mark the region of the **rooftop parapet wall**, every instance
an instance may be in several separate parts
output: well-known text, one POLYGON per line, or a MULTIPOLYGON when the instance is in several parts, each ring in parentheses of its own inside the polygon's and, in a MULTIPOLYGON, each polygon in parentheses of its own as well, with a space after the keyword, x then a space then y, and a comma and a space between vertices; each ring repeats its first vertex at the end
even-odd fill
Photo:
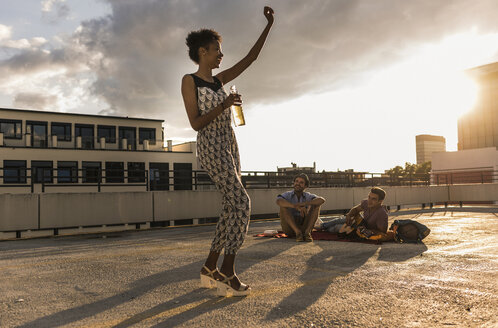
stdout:
MULTIPOLYGON (((221 210, 221 195, 216 191, 155 191, 153 192, 79 193, 31 194, 0 194, 0 232, 11 231, 95 226, 100 225, 129 224, 218 217, 221 210)), ((385 187, 387 194, 385 205, 392 206, 400 206, 450 202, 483 201, 498 202, 498 183, 481 184, 438 186, 404 187, 385 187)), ((322 211, 347 210, 366 198, 370 189, 366 187, 356 188, 309 188, 310 192, 325 197, 326 201, 322 207, 322 211)), ((278 208, 275 202, 278 195, 287 189, 254 189, 248 191, 252 201, 252 214, 256 216, 272 214, 277 216, 278 208)))

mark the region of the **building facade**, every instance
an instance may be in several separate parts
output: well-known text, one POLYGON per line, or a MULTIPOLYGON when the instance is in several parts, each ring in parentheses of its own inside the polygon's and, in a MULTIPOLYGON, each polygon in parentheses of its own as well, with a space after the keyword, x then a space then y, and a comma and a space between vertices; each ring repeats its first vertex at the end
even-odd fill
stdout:
POLYGON ((458 121, 458 150, 462 150, 492 147, 498 147, 498 62, 477 67, 467 71, 470 76, 476 81, 479 90, 478 99, 474 109, 461 117, 458 121))
POLYGON ((468 75, 474 79, 478 87, 478 96, 476 104, 472 110, 459 118, 458 123, 458 151, 452 152, 434 153, 432 162, 431 183, 438 184, 494 183, 498 182, 498 63, 492 63, 467 70, 468 75))
POLYGON ((494 147, 487 147, 489 148, 472 149, 449 152, 442 152, 433 154, 431 177, 431 184, 455 184, 478 183, 491 183, 498 182, 498 150, 494 147))
POLYGON ((417 164, 421 164, 432 160, 432 154, 435 152, 446 152, 446 142, 445 138, 441 136, 427 135, 416 135, 416 154, 417 164))
POLYGON ((0 193, 57 192, 117 191, 192 189, 192 171, 198 169, 194 142, 174 146, 168 141, 168 148, 164 148, 164 138, 161 120, 108 116, 50 112, 0 108, 0 193))

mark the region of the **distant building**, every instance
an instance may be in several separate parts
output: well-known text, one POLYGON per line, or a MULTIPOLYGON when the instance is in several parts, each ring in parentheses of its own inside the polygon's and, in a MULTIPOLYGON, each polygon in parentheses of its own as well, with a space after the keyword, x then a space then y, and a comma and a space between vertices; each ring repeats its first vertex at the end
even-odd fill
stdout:
POLYGON ((498 150, 494 147, 487 147, 489 148, 472 149, 450 152, 433 153, 431 177, 431 184, 454 184, 477 183, 489 183, 498 182, 498 150))
POLYGON ((479 93, 477 103, 472 111, 462 116, 458 121, 458 150, 462 150, 491 147, 498 147, 498 62, 470 69, 466 72, 477 82, 479 89, 479 93))
POLYGON ((194 142, 174 146, 168 141, 168 148, 164 147, 162 120, 53 112, 0 108, 0 193, 53 192, 123 191, 152 190, 177 190, 192 189, 192 171, 198 168, 194 142))
POLYGON ((461 117, 458 121, 458 152, 433 153, 431 179, 434 184, 484 183, 498 182, 498 62, 470 69, 466 72, 477 82, 479 90, 478 100, 473 110, 461 117))
POLYGON ((316 162, 314 162, 312 167, 298 167, 296 163, 291 163, 291 167, 277 167, 277 172, 280 174, 289 174, 300 173, 311 174, 316 173, 316 162))
POLYGON ((427 135, 416 135, 416 152, 417 164, 421 164, 432 160, 432 154, 435 152, 446 152, 446 143, 445 138, 441 136, 427 135))

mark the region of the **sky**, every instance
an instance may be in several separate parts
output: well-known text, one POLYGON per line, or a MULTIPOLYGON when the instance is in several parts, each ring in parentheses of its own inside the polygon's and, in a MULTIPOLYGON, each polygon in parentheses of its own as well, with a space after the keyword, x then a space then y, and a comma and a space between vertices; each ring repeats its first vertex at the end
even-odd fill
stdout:
POLYGON ((406 162, 416 163, 415 136, 420 133, 445 136, 448 151, 457 150, 457 117, 472 109, 478 94, 476 85, 465 73, 465 69, 498 61, 498 2, 494 0, 411 1, 393 0, 272 0, 266 1, 218 0, 23 0, 0 2, 0 107, 164 119, 165 138, 177 143, 195 140, 196 134, 190 127, 180 92, 180 84, 183 74, 196 72, 197 66, 188 58, 185 38, 190 31, 206 27, 216 29, 222 36, 224 57, 220 70, 229 68, 247 54, 266 25, 262 7, 269 4, 275 10, 275 23, 260 56, 244 73, 226 87, 235 84, 242 95, 247 125, 235 128, 240 151, 243 170, 271 171, 296 163, 300 166, 312 166, 315 161, 318 170, 346 170, 380 172, 406 162))

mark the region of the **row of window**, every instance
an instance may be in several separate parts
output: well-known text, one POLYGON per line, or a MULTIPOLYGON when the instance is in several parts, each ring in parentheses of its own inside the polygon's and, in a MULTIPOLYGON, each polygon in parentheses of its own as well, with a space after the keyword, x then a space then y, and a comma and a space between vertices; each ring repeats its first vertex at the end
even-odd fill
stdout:
MULTIPOLYGON (((48 122, 26 121, 26 125, 27 133, 31 134, 33 147, 48 147, 48 122)), ((0 122, 0 132, 4 134, 4 138, 9 139, 22 139, 22 121, 18 120, 2 120, 0 122)), ((82 136, 82 147, 90 149, 94 148, 94 125, 88 124, 75 124, 75 137, 82 136)), ((71 133, 72 127, 72 123, 67 123, 51 122, 50 127, 51 131, 51 135, 56 135, 58 141, 72 141, 72 137, 71 133)), ((116 126, 101 125, 97 125, 97 139, 105 138, 106 143, 116 143, 116 126)), ((136 127, 122 127, 118 127, 119 139, 127 139, 132 149, 135 149, 136 131, 136 127)), ((156 129, 152 128, 139 128, 139 144, 143 144, 143 140, 149 140, 150 145, 155 145, 156 141, 156 129)))
MULTIPOLYGON (((53 169, 53 161, 31 161, 31 174, 27 174, 27 161, 23 160, 3 160, 3 180, 4 184, 26 184, 30 175, 34 183, 53 183, 56 176, 57 183, 77 183, 81 177, 81 183, 101 183, 104 179, 106 183, 128 183, 145 183, 148 175, 151 190, 169 190, 170 178, 169 163, 149 163, 149 169, 146 173, 145 162, 127 162, 127 177, 125 178, 125 162, 105 162, 105 169, 102 169, 102 162, 82 161, 80 170, 77 161, 57 161, 57 168, 53 169)), ((174 163, 173 173, 174 185, 174 190, 192 190, 192 163, 174 163)))

